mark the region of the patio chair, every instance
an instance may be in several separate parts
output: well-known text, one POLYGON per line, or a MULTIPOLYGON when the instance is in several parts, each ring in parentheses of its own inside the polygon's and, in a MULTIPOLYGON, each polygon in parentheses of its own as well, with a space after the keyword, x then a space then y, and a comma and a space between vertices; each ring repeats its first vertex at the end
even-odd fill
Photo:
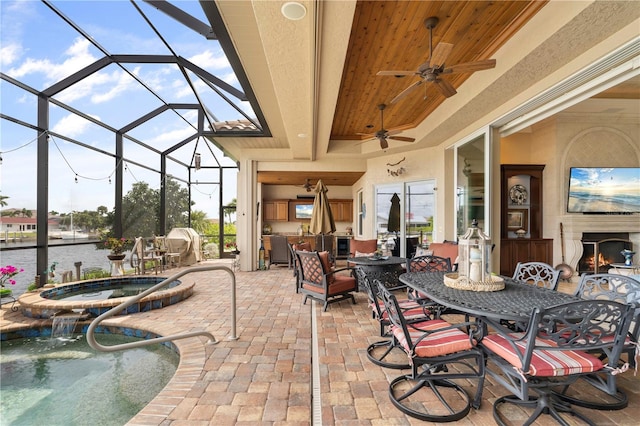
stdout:
POLYGON ((146 240, 142 237, 136 237, 130 258, 130 265, 135 269, 137 274, 145 275, 146 269, 146 265, 147 263, 151 264, 154 269, 156 276, 162 264, 162 258, 157 256, 151 251, 146 251, 146 240))
POLYGON ((283 235, 270 235, 270 243, 271 247, 269 251, 269 256, 268 269, 272 264, 279 265, 287 265, 290 269, 291 265, 291 260, 289 252, 288 245, 287 237, 283 235))
POLYGON ((324 303, 323 310, 325 312, 329 304, 339 302, 345 300, 351 300, 353 304, 357 304, 352 293, 358 290, 356 281, 354 277, 338 274, 338 272, 345 271, 351 271, 352 268, 344 268, 332 269, 330 265, 329 252, 303 251, 298 250, 295 252, 298 264, 299 282, 299 291, 305 295, 304 305, 309 297, 324 303))
POLYGON ((515 280, 537 286, 547 288, 552 290, 556 290, 560 279, 560 270, 556 270, 552 266, 542 262, 518 262, 517 264, 512 278, 515 280))
POLYGON ((476 346, 474 337, 478 330, 476 323, 466 323, 452 324, 441 319, 434 319, 410 324, 404 316, 396 297, 383 286, 376 283, 383 301, 391 323, 391 333, 395 345, 403 349, 411 366, 411 373, 397 377, 390 382, 389 395, 393 404, 405 414, 421 420, 435 422, 452 422, 464 418, 472 407, 479 408, 481 403, 485 362, 483 352, 476 346), (477 386, 473 400, 460 383, 453 381, 458 379, 478 379, 477 386), (462 328, 469 329, 469 334, 465 333, 462 328))
MULTIPOLYGON (((547 308, 534 308, 525 332, 515 332, 502 326, 498 322, 488 318, 483 319, 495 332, 484 337, 480 344, 487 354, 487 358, 496 368, 486 368, 486 373, 514 394, 501 397, 494 402, 493 411, 494 418, 499 425, 506 424, 500 409, 501 404, 509 403, 533 409, 533 413, 523 424, 532 424, 542 413, 549 414, 560 424, 568 424, 562 414, 566 413, 579 418, 589 424, 593 424, 586 415, 574 410, 572 406, 558 397, 552 388, 560 386, 570 386, 580 378, 597 372, 604 375, 614 375, 620 372, 618 362, 633 312, 631 306, 607 300, 586 300, 570 302, 547 308), (606 353, 608 362, 602 361, 593 351, 606 353)), ((609 389, 609 393, 615 393, 616 389, 609 389)))
MULTIPOLYGON (((367 347, 367 356, 374 364, 389 368, 398 369, 411 368, 405 356, 401 357, 399 362, 397 356, 393 353, 395 349, 401 349, 394 342, 388 330, 391 324, 383 302, 379 295, 379 291, 377 288, 376 280, 370 281, 365 273, 361 268, 356 267, 355 271, 358 281, 366 289, 369 305, 372 311, 372 317, 380 323, 380 336, 388 338, 371 344, 367 347)), ((409 322, 416 322, 425 321, 431 319, 431 313, 426 307, 410 299, 403 298, 397 300, 404 317, 409 322)))
MULTIPOLYGON (((578 284, 575 295, 583 299, 592 300, 608 300, 630 305, 634 311, 630 327, 624 342, 622 353, 626 354, 626 361, 633 367, 637 368, 637 358, 640 353, 640 282, 629 276, 605 273, 597 274, 583 274, 578 284)), ((597 374, 585 376, 581 378, 596 388, 598 392, 586 394, 582 394, 578 397, 571 394, 571 388, 565 388, 558 393, 562 399, 576 405, 592 409, 607 410, 624 409, 628 404, 627 394, 619 389, 615 393, 611 391, 617 388, 615 375, 597 374)), ((606 353, 600 353, 600 359, 606 359, 606 353)))

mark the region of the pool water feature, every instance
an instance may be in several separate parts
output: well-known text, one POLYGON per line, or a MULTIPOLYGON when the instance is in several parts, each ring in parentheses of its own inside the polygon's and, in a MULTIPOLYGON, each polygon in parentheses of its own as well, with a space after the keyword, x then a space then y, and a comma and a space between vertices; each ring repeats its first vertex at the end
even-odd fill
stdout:
MULTIPOLYGON (((1 424, 32 425, 40 424, 57 425, 122 425, 128 422, 164 388, 175 372, 179 361, 179 356, 171 344, 161 344, 115 352, 98 352, 89 347, 83 335, 63 338, 40 337, 0 341, 0 390, 2 397, 0 412, 1 424)), ((141 339, 117 334, 101 334, 96 337, 100 343, 112 345, 141 339)))
MULTIPOLYGON (((166 279, 166 277, 152 276, 126 276, 82 281, 61 285, 38 292, 25 293, 19 297, 20 308, 24 316, 32 318, 48 319, 65 312, 83 312, 96 317, 125 301, 127 297, 138 294, 166 279)), ((196 283, 186 284, 177 279, 161 289, 146 296, 136 303, 124 310, 121 314, 128 314, 158 309, 177 303, 191 296, 196 283)))

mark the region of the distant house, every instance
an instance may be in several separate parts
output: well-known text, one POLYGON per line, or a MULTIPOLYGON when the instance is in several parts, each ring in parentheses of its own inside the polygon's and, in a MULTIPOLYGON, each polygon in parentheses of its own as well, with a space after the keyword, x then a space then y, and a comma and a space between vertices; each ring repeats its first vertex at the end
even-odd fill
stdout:
MULTIPOLYGON (((37 229, 37 219, 33 217, 32 218, 26 217, 16 217, 0 216, 0 233, 5 234, 6 232, 10 233, 17 232, 35 232, 37 229)), ((58 228, 58 224, 56 221, 49 219, 48 224, 50 230, 53 228, 58 228)))

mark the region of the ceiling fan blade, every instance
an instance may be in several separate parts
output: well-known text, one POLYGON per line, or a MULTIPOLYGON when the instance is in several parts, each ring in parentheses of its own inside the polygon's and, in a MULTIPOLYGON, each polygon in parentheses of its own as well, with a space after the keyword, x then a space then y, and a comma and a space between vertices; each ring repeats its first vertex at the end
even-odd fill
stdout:
POLYGON ((448 98, 456 94, 457 92, 455 88, 447 81, 440 78, 437 78, 434 82, 444 96, 448 98))
POLYGON ((430 68, 439 68, 443 66, 446 60, 450 54, 453 48, 453 44, 440 42, 435 48, 430 59, 430 68))
POLYGON ((397 136, 391 136, 387 138, 389 139, 396 140, 406 142, 414 142, 415 140, 416 139, 411 137, 397 136))
POLYGON ((366 139, 371 139, 375 138, 375 134, 367 133, 357 133, 355 134, 359 136, 364 136, 368 138, 366 139))
POLYGON ((401 92, 395 97, 390 101, 390 103, 394 103, 398 101, 406 96, 414 89, 420 85, 425 81, 421 79, 408 87, 401 92))
POLYGON ((442 73, 458 73, 479 71, 494 68, 496 65, 496 59, 488 59, 486 60, 464 63, 453 65, 445 69, 442 73))
POLYGON ((406 76, 419 74, 417 72, 413 71, 396 71, 390 70, 392 71, 386 70, 388 71, 380 71, 375 75, 382 76, 406 76))
POLYGON ((380 145, 381 149, 387 149, 388 147, 388 142, 386 138, 379 138, 380 142, 380 145))

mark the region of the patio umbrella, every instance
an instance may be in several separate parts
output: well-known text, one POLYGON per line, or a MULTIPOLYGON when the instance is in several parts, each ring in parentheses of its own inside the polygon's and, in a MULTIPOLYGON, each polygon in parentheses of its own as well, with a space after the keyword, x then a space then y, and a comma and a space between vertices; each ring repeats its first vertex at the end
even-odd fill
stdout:
MULTIPOLYGON (((314 201, 309 231, 314 234, 319 234, 323 235, 332 233, 336 231, 335 222, 333 216, 326 193, 329 191, 320 178, 317 183, 314 192, 316 193, 314 201)), ((322 248, 324 251, 324 238, 322 238, 322 248)))
POLYGON ((394 193, 391 199, 391 206, 389 212, 387 228, 389 232, 393 232, 396 233, 400 231, 400 199, 397 193, 394 193))

